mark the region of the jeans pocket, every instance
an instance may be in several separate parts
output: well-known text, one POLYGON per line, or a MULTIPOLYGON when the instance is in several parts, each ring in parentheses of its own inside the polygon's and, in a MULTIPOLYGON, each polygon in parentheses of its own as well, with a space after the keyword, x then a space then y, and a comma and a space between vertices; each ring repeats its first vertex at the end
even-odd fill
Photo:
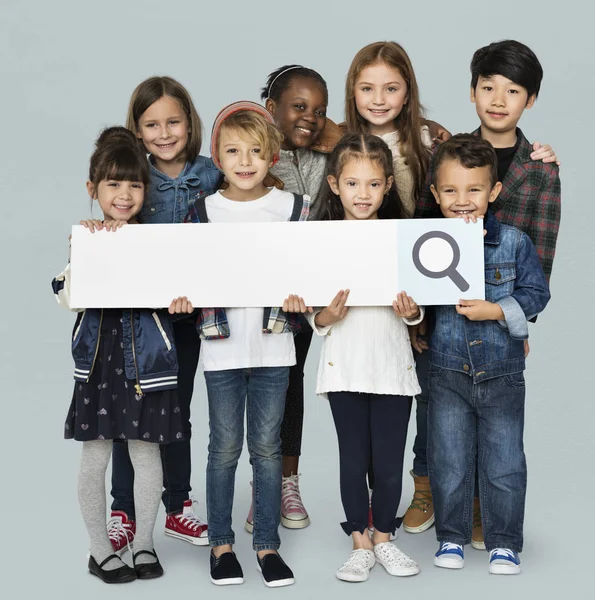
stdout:
POLYGON ((431 379, 437 377, 441 377, 447 370, 446 368, 438 366, 434 364, 430 364, 429 370, 428 373, 428 378, 431 379))
POLYGON ((508 386, 514 388, 525 388, 525 381, 524 374, 521 370, 521 372, 513 373, 504 375, 504 379, 508 386))

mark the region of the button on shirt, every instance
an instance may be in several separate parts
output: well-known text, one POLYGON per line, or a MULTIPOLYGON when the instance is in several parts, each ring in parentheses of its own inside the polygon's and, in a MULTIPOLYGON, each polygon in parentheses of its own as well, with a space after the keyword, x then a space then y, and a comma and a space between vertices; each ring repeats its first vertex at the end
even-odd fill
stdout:
MULTIPOLYGON (((406 322, 402 319, 397 317, 391 307, 350 307, 347 317, 330 327, 318 327, 315 323, 315 314, 305 315, 317 334, 324 337, 317 377, 316 394, 325 394, 329 392, 348 391, 364 393, 413 396, 421 391, 418 383, 413 355, 406 322)), ((412 325, 420 322, 425 312, 422 307, 420 318, 407 323, 412 325)))

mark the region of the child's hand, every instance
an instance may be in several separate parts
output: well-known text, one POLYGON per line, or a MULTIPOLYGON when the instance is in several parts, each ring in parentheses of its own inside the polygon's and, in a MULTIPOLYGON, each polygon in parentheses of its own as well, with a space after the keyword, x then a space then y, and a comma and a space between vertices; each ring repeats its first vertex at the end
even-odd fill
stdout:
POLYGON ((419 324, 415 325, 409 325, 408 327, 411 345, 416 352, 420 354, 429 349, 429 345, 425 337, 427 333, 427 323, 425 318, 419 324))
POLYGON ((186 296, 180 297, 173 299, 167 311, 171 314, 182 314, 186 313, 188 314, 192 313, 194 309, 190 300, 186 296))
POLYGON ((410 320, 418 318, 420 314, 420 310, 419 307, 412 298, 407 295, 406 292, 402 291, 397 295, 397 299, 393 303, 393 307, 395 314, 399 317, 410 320))
POLYGON ((128 222, 124 220, 105 220, 103 223, 104 228, 108 231, 115 231, 120 228, 128 222))
POLYGON ((483 300, 460 300, 456 308, 457 313, 462 315, 473 321, 498 320, 502 320, 505 318, 501 308, 498 304, 483 300))
POLYGON ((302 297, 296 295, 290 294, 285 300, 281 309, 285 312, 294 313, 312 313, 314 308, 310 307, 306 307, 305 303, 302 297))
POLYGON ((561 164, 560 160, 557 157, 553 149, 550 145, 542 145, 538 142, 533 142, 533 151, 530 155, 530 158, 535 161, 539 161, 540 160, 544 163, 548 163, 555 162, 559 167, 561 164))
POLYGON ((525 358, 527 358, 530 352, 530 347, 529 342, 528 340, 524 340, 524 354, 525 358))
POLYGON ((477 216, 473 214, 467 215, 469 214, 466 214, 459 217, 463 219, 465 223, 469 223, 469 222, 473 223, 477 223, 477 216))
POLYGON ((432 145, 431 147, 433 151, 436 147, 436 146, 448 140, 453 135, 441 125, 435 121, 425 120, 423 124, 427 125, 429 129, 430 136, 432 140, 432 145))
POLYGON ((90 230, 91 233, 93 233, 97 230, 98 231, 103 229, 103 225, 102 221, 95 219, 90 219, 86 220, 81 220, 79 224, 90 230))
POLYGON ((315 324, 320 327, 325 327, 333 325, 345 318, 348 312, 349 308, 345 306, 350 291, 348 290, 340 290, 333 300, 330 305, 317 314, 315 318, 315 324))
MULTIPOLYGON (((472 222, 473 223, 477 223, 478 216, 472 214, 470 215, 464 215, 461 217, 464 221, 466 223, 472 222)), ((483 232, 484 237, 485 237, 487 233, 487 229, 484 229, 483 232)))

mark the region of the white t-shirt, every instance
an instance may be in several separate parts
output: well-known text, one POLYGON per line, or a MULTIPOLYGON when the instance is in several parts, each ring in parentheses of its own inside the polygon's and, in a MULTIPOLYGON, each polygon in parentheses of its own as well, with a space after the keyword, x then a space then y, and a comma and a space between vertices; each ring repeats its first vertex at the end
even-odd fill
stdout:
MULTIPOLYGON (((293 333, 263 334, 264 308, 225 308, 230 330, 230 338, 215 340, 203 340, 201 346, 201 361, 205 371, 215 371, 231 369, 265 367, 291 366, 296 364, 293 333)), ((293 210, 294 196, 290 193, 273 188, 264 196, 254 201, 237 201, 226 199, 219 191, 206 198, 206 210, 210 222, 223 223, 289 221, 293 210)))

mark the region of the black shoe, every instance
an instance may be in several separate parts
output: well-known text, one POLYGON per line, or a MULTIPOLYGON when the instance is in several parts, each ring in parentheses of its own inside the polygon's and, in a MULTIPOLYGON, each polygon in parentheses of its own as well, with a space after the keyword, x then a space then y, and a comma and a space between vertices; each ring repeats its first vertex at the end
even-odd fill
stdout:
POLYGON ((266 554, 262 559, 257 556, 258 568, 262 575, 263 581, 267 587, 279 587, 291 585, 295 583, 295 579, 292 570, 288 567, 278 553, 266 554))
POLYGON ((103 570, 103 566, 107 564, 110 560, 114 559, 121 560, 115 553, 109 556, 99 564, 96 561, 93 556, 89 556, 88 568, 90 573, 100 578, 105 583, 124 583, 133 581, 137 579, 137 575, 134 569, 125 564, 117 569, 111 570, 103 570))
POLYGON ((216 585, 230 585, 243 583, 243 572, 234 552, 225 552, 216 558, 211 550, 210 557, 210 578, 212 583, 216 585))
POLYGON ((133 558, 134 570, 136 573, 138 579, 149 579, 161 577, 164 573, 164 571, 154 550, 152 551, 142 550, 133 554, 133 558), (135 563, 136 557, 142 554, 147 554, 156 558, 156 562, 152 563, 145 563, 137 565, 135 563))

